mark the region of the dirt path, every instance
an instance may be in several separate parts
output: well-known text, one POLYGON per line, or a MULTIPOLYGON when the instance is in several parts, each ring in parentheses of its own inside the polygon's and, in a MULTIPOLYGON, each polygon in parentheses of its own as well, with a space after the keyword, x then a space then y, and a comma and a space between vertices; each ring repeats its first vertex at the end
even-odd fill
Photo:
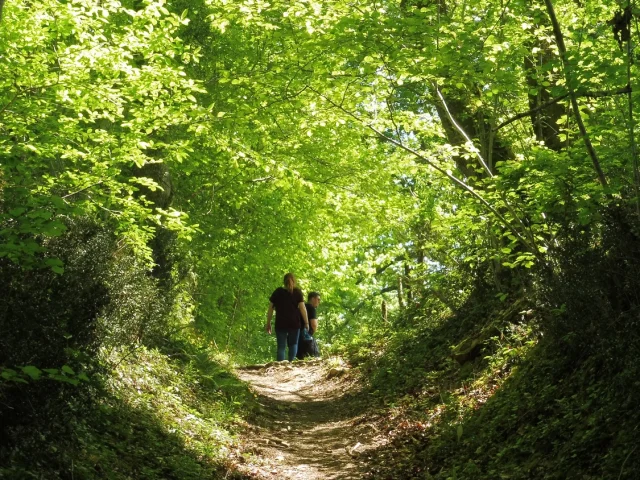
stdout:
POLYGON ((258 396, 261 409, 249 425, 244 441, 244 450, 252 454, 243 470, 256 478, 309 480, 332 479, 348 480, 364 478, 365 466, 362 460, 365 452, 376 445, 375 427, 366 421, 366 417, 354 395, 354 387, 342 367, 330 367, 326 361, 273 364, 246 368, 238 371, 239 377, 250 384, 258 396))

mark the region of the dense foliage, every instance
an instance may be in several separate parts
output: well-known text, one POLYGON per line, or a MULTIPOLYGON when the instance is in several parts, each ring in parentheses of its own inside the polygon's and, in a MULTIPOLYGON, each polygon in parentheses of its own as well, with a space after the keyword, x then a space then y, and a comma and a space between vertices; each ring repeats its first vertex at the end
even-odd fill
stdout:
MULTIPOLYGON (((9 460, 6 472, 64 477, 71 462, 85 478, 127 478, 140 472, 104 473, 117 451, 120 426, 108 427, 111 415, 127 421, 141 411, 160 437, 172 428, 169 408, 135 396, 136 386, 149 380, 141 367, 152 363, 161 373, 227 355, 239 362, 271 359, 274 341, 262 331, 269 295, 288 270, 297 274, 303 290, 322 292, 320 339, 326 349, 350 354, 387 406, 404 394, 407 418, 415 405, 435 421, 415 420, 427 433, 416 435, 410 458, 398 471, 418 478, 631 478, 639 466, 630 446, 639 419, 631 410, 637 404, 640 176, 636 141, 637 16, 633 2, 487 1, 0 0, 0 414, 5 418, 0 458, 9 460), (31 455, 57 440, 94 453, 57 459, 50 453, 40 464, 28 464, 31 455), (125 366, 145 381, 126 381, 125 366), (187 355, 187 364, 176 367, 173 356, 187 355), (107 429, 109 442, 95 433, 107 429)), ((196 478, 219 467, 224 441, 208 447, 199 438, 193 441, 194 460, 181 464, 173 438, 150 440, 166 446, 171 465, 146 464, 148 478, 196 478)), ((192 389, 182 398, 202 421, 195 437, 209 435, 214 411, 205 411, 203 399, 219 388, 200 390, 167 372, 162 388, 192 389)), ((219 417, 221 432, 233 417, 236 395, 223 388, 213 403, 228 413, 219 417)), ((147 440, 130 431, 126 436, 143 449, 147 440)), ((213 383, 227 375, 221 369, 206 373, 213 383)))

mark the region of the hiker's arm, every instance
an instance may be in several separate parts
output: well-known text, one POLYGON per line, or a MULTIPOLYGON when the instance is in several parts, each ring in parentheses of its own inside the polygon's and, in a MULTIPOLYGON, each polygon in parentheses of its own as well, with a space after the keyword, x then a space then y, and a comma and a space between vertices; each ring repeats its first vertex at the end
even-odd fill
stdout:
POLYGON ((309 329, 309 322, 308 320, 306 308, 304 302, 298 302, 298 307, 301 313, 302 317, 304 321, 304 328, 309 329))
POLYGON ((309 320, 310 328, 311 326, 310 330, 314 332, 314 335, 317 330, 318 324, 318 319, 316 318, 314 318, 309 320))
POLYGON ((268 308, 267 317, 267 322, 265 326, 265 330, 268 334, 272 334, 271 322, 273 314, 273 304, 271 301, 268 308))

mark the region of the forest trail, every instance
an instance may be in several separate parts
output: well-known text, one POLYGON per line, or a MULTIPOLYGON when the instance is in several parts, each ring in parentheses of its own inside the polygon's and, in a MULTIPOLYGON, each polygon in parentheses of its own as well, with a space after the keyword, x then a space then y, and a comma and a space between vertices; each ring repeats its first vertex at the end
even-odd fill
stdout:
POLYGON ((251 420, 243 439, 243 451, 253 454, 241 469, 255 478, 264 479, 344 480, 364 478, 366 453, 380 444, 375 426, 367 421, 366 412, 359 406, 353 381, 342 375, 344 367, 330 367, 327 361, 283 362, 243 368, 237 372, 240 379, 250 384, 258 398, 260 410, 251 420))

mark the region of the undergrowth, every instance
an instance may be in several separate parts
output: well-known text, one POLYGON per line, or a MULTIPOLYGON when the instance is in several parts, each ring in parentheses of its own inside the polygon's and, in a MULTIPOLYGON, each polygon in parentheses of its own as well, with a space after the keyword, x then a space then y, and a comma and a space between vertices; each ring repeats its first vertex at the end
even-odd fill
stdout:
POLYGON ((352 355, 352 361, 359 366, 371 394, 386 412, 382 421, 388 445, 368 456, 372 466, 369 477, 375 479, 537 479, 633 479, 640 465, 640 455, 634 455, 640 415, 635 407, 640 401, 640 363, 637 358, 637 342, 632 339, 609 344, 607 338, 596 338, 576 357, 570 349, 579 334, 562 339, 545 338, 541 324, 562 313, 548 311, 520 300, 509 304, 494 304, 492 313, 473 319, 473 311, 462 312, 388 336, 378 344, 377 355, 352 355), (471 359, 458 355, 461 346, 470 347, 472 338, 483 338, 471 359), (479 325, 465 336, 460 334, 459 323, 472 321, 479 325))
POLYGON ((17 441, 12 450, 3 452, 8 464, 0 469, 0 478, 93 479, 123 480, 128 479, 160 479, 243 478, 234 472, 233 459, 237 453, 233 433, 241 421, 238 414, 241 405, 244 410, 252 408, 253 397, 220 360, 212 358, 206 351, 187 350, 182 344, 179 349, 164 351, 142 347, 128 352, 111 352, 106 361, 115 366, 112 371, 92 377, 90 385, 68 386, 72 391, 63 392, 64 405, 56 418, 40 419, 49 422, 37 438, 26 437, 17 441))

